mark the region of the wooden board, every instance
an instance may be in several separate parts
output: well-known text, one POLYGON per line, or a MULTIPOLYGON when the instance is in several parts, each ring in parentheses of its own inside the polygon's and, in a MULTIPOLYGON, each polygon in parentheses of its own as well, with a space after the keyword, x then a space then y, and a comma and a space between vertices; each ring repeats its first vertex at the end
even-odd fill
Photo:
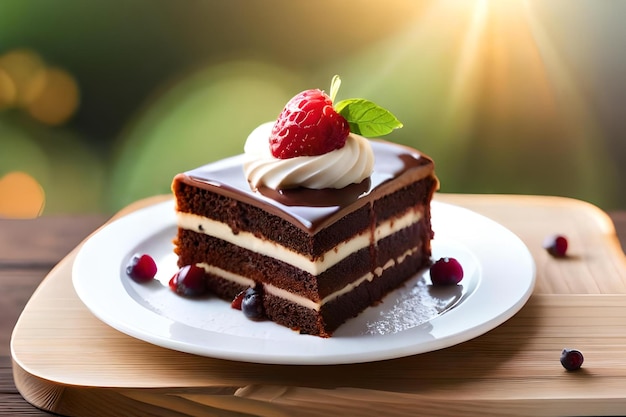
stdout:
MULTIPOLYGON (((70 416, 153 416, 254 415, 267 416, 368 415, 375 416, 426 415, 431 416, 486 415, 623 415, 626 411, 626 263, 610 219, 596 207, 576 200, 548 197, 439 195, 436 199, 470 208, 507 226, 527 244, 537 264, 537 286, 528 304, 510 320, 485 335, 453 347, 405 358, 364 364, 329 366, 284 366, 241 363, 194 356, 157 347, 122 334, 97 320, 78 299, 71 284, 71 266, 78 247, 53 269, 29 301, 11 336, 15 384, 27 401, 43 409, 70 416), (570 237, 570 258, 554 260, 540 247, 544 237, 556 231, 570 237), (584 367, 576 372, 565 372, 558 360, 563 347, 576 347, 585 353, 584 367)), ((119 215, 162 199, 158 198, 136 203, 119 215)))

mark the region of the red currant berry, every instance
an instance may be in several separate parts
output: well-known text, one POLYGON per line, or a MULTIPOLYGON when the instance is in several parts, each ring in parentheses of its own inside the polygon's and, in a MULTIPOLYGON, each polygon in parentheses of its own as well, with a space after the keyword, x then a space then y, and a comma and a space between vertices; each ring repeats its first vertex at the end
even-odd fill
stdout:
POLYGON ((155 276, 157 272, 157 266, 154 260, 150 255, 144 254, 135 254, 130 260, 126 268, 127 275, 137 282, 142 283, 151 281, 155 276))
POLYGON ((242 303, 246 290, 239 292, 232 301, 231 303, 231 307, 238 310, 242 310, 242 303))
POLYGON ((169 284, 170 288, 178 294, 185 296, 192 297, 200 296, 208 293, 208 288, 206 282, 206 273, 204 269, 195 265, 186 265, 179 269, 179 271, 170 279, 169 284))
POLYGON ((543 245, 544 249, 548 251, 548 253, 554 257, 561 258, 566 256, 568 246, 568 242, 565 236, 559 235, 553 235, 545 238, 543 245))
POLYGON ((560 361, 563 367, 569 371, 577 370, 582 366, 584 359, 583 354, 579 350, 573 349, 569 349, 565 348, 567 349, 563 349, 560 357, 560 361))
POLYGON ((431 282, 435 285, 457 285, 463 278, 463 269, 459 262, 454 258, 444 257, 435 262, 430 269, 431 282))

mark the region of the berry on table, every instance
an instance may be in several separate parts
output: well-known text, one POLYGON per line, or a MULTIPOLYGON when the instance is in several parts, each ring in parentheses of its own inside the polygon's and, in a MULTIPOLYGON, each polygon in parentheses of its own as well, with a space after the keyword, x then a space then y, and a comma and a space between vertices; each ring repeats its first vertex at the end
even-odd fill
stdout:
POLYGON ((582 366, 584 359, 583 354, 579 350, 567 348, 563 349, 560 357, 560 361, 563 367, 569 371, 577 370, 582 366))
POLYGON ((127 275, 137 282, 142 283, 151 281, 155 276, 157 272, 157 266, 155 261, 150 255, 144 254, 135 254, 130 260, 126 268, 127 275))
POLYGON ((204 269, 195 265, 185 265, 169 280, 169 285, 172 290, 178 294, 189 297, 194 297, 203 295, 209 292, 206 282, 206 273, 204 269))
POLYGON ((265 318, 265 313, 263 303, 263 298, 262 289, 256 288, 249 288, 246 290, 241 303, 241 309, 244 315, 248 318, 252 320, 261 320, 265 318))
POLYGON ((443 257, 436 261, 430 268, 430 274, 431 280, 434 285, 456 285, 462 280, 464 275, 462 266, 455 258, 447 257, 443 257))
POLYGON ((274 125, 269 139, 271 152, 274 157, 281 159, 286 159, 301 156, 310 156, 321 155, 343 147, 350 131, 348 122, 334 109, 331 98, 320 89, 311 89, 302 92, 293 97, 285 106, 274 125))
POLYGON ((566 237, 562 235, 556 234, 545 238, 543 243, 543 247, 548 253, 554 257, 561 258, 566 257, 567 250, 568 246, 568 241, 566 237))

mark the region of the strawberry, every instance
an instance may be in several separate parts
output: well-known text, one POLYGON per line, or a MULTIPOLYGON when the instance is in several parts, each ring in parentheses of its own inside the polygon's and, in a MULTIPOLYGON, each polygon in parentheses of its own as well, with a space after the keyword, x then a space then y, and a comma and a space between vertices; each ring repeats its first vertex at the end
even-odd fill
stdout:
POLYGON ((312 89, 301 92, 290 100, 282 111, 273 127, 269 140, 271 153, 275 158, 286 159, 298 156, 308 156, 321 155, 343 147, 350 130, 349 125, 345 118, 335 111, 331 98, 319 89, 312 89))

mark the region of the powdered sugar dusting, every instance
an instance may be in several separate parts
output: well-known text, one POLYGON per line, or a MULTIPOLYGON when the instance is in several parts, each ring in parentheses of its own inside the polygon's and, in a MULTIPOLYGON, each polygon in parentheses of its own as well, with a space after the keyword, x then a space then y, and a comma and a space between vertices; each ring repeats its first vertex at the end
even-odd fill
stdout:
POLYGON ((406 290, 398 292, 397 297, 387 297, 384 301, 384 308, 380 309, 373 320, 367 320, 365 335, 383 335, 397 333, 422 325, 455 305, 460 299, 463 293, 463 286, 435 287, 429 284, 422 279, 406 290))

